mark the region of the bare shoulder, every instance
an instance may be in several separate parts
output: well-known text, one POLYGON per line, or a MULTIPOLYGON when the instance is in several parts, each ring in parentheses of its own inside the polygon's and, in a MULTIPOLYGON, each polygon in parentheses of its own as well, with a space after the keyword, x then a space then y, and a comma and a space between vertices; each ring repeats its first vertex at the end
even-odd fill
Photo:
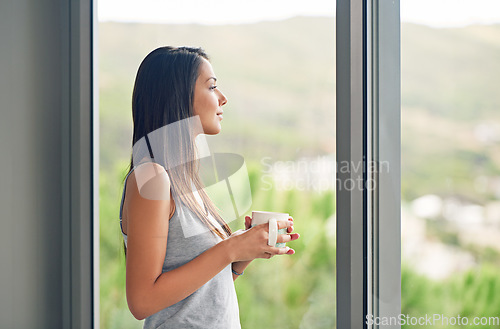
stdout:
POLYGON ((164 168, 160 165, 152 163, 148 163, 139 166, 130 174, 126 182, 126 192, 123 209, 122 222, 123 232, 128 235, 129 233, 130 222, 139 220, 139 222, 160 220, 166 218, 171 218, 175 207, 170 191, 170 180, 168 175, 164 168))
POLYGON ((169 218, 170 209, 172 205, 170 189, 170 180, 168 174, 162 166, 154 163, 147 163, 139 166, 132 171, 127 180, 125 200, 126 213, 129 224, 131 220, 135 218, 141 221, 151 221, 157 219, 161 221, 165 218, 169 218))
POLYGON ((162 166, 155 163, 146 163, 137 167, 130 175, 128 184, 135 183, 134 189, 139 193, 142 198, 150 200, 170 200, 170 180, 168 174, 162 166))

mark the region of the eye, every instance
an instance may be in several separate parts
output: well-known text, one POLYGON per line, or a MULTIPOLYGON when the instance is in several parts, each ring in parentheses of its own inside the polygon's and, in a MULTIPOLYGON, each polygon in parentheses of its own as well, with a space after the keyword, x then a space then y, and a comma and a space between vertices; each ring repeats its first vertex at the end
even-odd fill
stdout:
POLYGON ((211 85, 209 89, 212 90, 216 89, 218 87, 215 85, 212 86, 211 85))

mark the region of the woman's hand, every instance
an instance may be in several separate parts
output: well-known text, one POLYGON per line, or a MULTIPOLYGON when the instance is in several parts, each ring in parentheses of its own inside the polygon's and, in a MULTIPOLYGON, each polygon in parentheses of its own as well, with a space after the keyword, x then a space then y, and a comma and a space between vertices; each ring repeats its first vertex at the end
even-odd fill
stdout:
MULTIPOLYGON (((251 218, 247 215, 245 218, 245 224, 246 230, 240 230, 235 232, 226 240, 230 247, 231 258, 233 262, 244 261, 250 261, 256 258, 264 258, 268 259, 275 255, 281 255, 286 254, 291 255, 295 253, 295 251, 289 247, 281 248, 273 247, 268 245, 269 229, 269 225, 266 223, 250 228, 251 218)), ((301 236, 296 233, 290 234, 293 230, 293 219, 290 217, 288 221, 277 221, 278 229, 288 228, 287 229, 288 234, 284 234, 278 235, 277 243, 286 243, 297 239, 301 236)))
MULTIPOLYGON (((251 228, 251 224, 252 218, 249 216, 245 216, 245 226, 246 230, 247 230, 251 228)), ((292 233, 294 229, 293 224, 293 218, 289 216, 288 221, 292 222, 291 223, 291 225, 287 225, 287 233, 292 233)), ((290 240, 288 241, 293 241, 298 239, 301 236, 297 233, 293 233, 295 234, 290 234, 290 240)), ((287 254, 293 255, 295 252, 294 250, 290 248, 290 250, 287 254)), ((283 241, 277 240, 277 243, 284 242, 286 241, 283 241)))

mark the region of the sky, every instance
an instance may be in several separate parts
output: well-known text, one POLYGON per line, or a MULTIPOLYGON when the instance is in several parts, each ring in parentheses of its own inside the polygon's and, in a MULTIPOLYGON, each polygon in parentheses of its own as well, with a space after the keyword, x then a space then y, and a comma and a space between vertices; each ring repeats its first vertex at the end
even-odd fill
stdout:
MULTIPOLYGON (((265 20, 280 20, 296 16, 335 16, 335 0, 207 0, 98 0, 98 13, 99 21, 112 21, 180 24, 195 23, 212 25, 223 24, 237 24, 252 23, 265 20)), ((500 0, 401 0, 401 15, 402 21, 428 25, 434 27, 456 27, 474 24, 485 24, 500 23, 500 0)))

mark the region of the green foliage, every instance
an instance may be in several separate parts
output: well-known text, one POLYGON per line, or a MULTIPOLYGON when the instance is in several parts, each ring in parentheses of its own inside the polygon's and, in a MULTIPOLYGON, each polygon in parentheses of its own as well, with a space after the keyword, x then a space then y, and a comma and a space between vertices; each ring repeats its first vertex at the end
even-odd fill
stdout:
MULTIPOLYGON (((334 152, 335 84, 334 22, 327 18, 297 18, 288 21, 235 26, 168 25, 101 23, 99 27, 100 131, 100 321, 102 329, 142 328, 142 323, 134 319, 127 308, 125 293, 125 266, 118 214, 122 185, 128 163, 132 130, 130 101, 135 73, 142 58, 159 45, 184 45, 203 46, 211 55, 221 88, 230 98, 223 124, 224 135, 216 137, 218 148, 242 154, 246 159, 253 199, 252 209, 288 212, 295 218, 295 231, 301 234, 301 239, 289 244, 298 252, 293 256, 254 261, 236 283, 243 329, 270 328, 330 329, 335 327, 335 195, 331 192, 315 193, 297 190, 278 191, 263 174, 262 159, 272 154, 272 161, 296 159, 301 156, 319 155, 334 152)), ((483 200, 493 196, 471 188, 475 176, 500 174, 500 143, 484 146, 475 140, 472 133, 477 122, 500 120, 500 95, 497 91, 500 73, 500 26, 480 26, 449 30, 440 30, 409 24, 402 25, 402 198, 409 201, 426 193, 443 194, 456 193, 483 200)), ((452 276, 449 280, 436 282, 414 272, 404 265, 402 270, 402 313, 414 316, 437 313, 453 316, 499 316, 500 304, 499 254, 493 250, 474 250, 474 255, 481 264, 478 270, 452 276)), ((432 235, 451 244, 458 244, 456 235, 430 226, 432 235)), ((243 228, 242 219, 229 223, 233 229, 243 228)))
MULTIPOLYGON (((402 265, 402 314, 407 314, 413 317, 419 317, 427 315, 440 314, 447 317, 467 317, 472 322, 475 317, 498 317, 500 308, 500 278, 498 274, 498 267, 485 263, 476 270, 472 270, 460 275, 455 275, 446 281, 434 281, 414 272, 406 265, 402 265)), ((471 326, 456 326, 437 323, 431 328, 448 329, 462 327, 470 328, 471 326)), ((480 328, 491 329, 498 329, 500 326, 490 325, 484 325, 480 328)), ((414 328, 411 326, 405 325, 401 328, 414 328)))
POLYGON ((404 199, 411 200, 428 193, 445 195, 458 194, 477 200, 487 200, 495 198, 490 192, 474 189, 474 179, 479 176, 491 177, 500 175, 500 160, 497 155, 500 151, 498 143, 484 144, 476 139, 474 132, 478 124, 500 122, 500 95, 497 91, 499 83, 500 69, 500 25, 484 26, 472 26, 464 28, 446 29, 436 29, 414 24, 403 24, 401 38, 402 110, 402 195, 404 199))
MULTIPOLYGON (((301 234, 301 239, 287 244, 296 250, 296 255, 276 257, 270 260, 255 260, 245 272, 245 275, 235 282, 239 301, 242 328, 331 328, 335 321, 335 241, 326 224, 332 220, 334 206, 328 204, 335 201, 331 192, 320 194, 307 191, 280 191, 273 188, 267 191, 255 189, 252 209, 288 212, 294 217, 295 231, 301 234), (314 323, 325 327, 310 327, 314 323)), ((133 318, 127 308, 125 294, 125 267, 121 235, 119 227, 118 214, 123 178, 126 171, 126 162, 116 166, 114 173, 101 170, 100 178, 101 251, 101 328, 141 328, 141 323, 133 318)), ((249 174, 252 188, 258 186, 260 178, 259 166, 249 165, 249 174)), ((243 228, 242 219, 230 224, 233 229, 243 228)))

